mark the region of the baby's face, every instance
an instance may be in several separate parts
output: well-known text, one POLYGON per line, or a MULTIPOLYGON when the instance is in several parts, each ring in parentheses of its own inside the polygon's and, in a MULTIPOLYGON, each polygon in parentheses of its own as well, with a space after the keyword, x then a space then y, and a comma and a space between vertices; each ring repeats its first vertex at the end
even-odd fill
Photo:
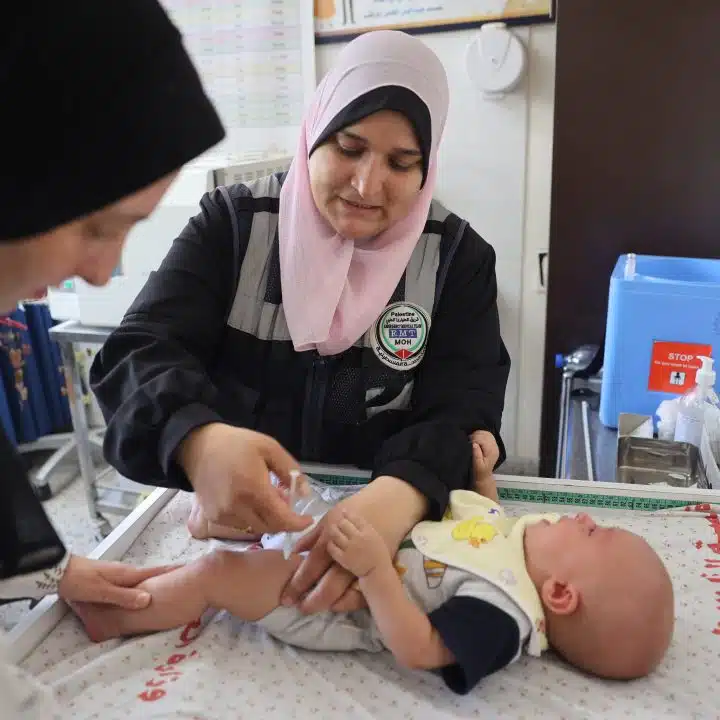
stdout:
POLYGON ((596 546, 599 540, 610 529, 602 528, 586 513, 580 513, 573 516, 563 516, 556 524, 545 519, 526 528, 525 542, 533 556, 546 555, 550 558, 561 556, 569 552, 591 552, 590 548, 596 546))
POLYGON ((672 635, 674 614, 672 584, 660 557, 644 539, 624 529, 598 526, 585 512, 572 517, 567 516, 554 523, 542 521, 527 527, 525 533, 526 567, 540 595, 546 615, 549 642, 572 664, 603 677, 627 679, 645 675, 653 669, 664 655, 672 635))
POLYGON ((643 551, 645 543, 641 538, 623 529, 599 526, 587 513, 580 513, 574 516, 564 516, 556 523, 542 521, 527 527, 525 535, 526 556, 531 575, 556 578, 563 582, 576 582, 582 579, 588 587, 599 583, 609 573, 613 573, 621 560, 623 565, 638 558, 638 553, 643 551))

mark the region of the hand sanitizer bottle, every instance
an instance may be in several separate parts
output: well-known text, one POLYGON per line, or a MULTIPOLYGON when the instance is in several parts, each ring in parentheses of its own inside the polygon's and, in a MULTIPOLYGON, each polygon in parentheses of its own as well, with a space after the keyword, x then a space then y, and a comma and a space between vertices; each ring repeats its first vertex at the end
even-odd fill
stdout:
POLYGON ((685 442, 700 447, 704 425, 705 413, 708 402, 715 403, 716 397, 713 389, 716 375, 713 369, 713 359, 705 356, 697 356, 702 364, 696 374, 696 386, 682 397, 679 402, 677 421, 675 431, 674 440, 678 442, 685 442))

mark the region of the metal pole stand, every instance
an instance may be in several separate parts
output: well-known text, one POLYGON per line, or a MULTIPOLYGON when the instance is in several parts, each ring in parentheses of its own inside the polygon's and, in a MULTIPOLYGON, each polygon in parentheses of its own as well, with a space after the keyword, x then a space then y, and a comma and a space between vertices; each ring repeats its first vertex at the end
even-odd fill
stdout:
MULTIPOLYGON (((555 478, 566 479, 568 458, 568 427, 573 391, 573 384, 576 377, 585 376, 594 370, 598 360, 600 349, 598 345, 581 345, 568 355, 557 354, 555 358, 555 367, 563 369, 560 399, 557 449, 555 472, 555 478)), ((584 417, 584 425, 586 453, 591 453, 588 418, 584 417)), ((592 463, 588 467, 589 475, 593 477, 592 463)))

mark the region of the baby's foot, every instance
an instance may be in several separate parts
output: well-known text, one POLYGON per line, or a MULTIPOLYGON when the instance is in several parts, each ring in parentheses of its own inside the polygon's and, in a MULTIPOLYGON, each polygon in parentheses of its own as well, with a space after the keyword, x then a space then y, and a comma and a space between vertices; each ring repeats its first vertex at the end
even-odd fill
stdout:
POLYGON ((193 504, 189 518, 187 522, 187 526, 191 534, 195 539, 204 540, 211 538, 240 541, 252 541, 259 540, 263 535, 255 533, 248 533, 234 528, 216 524, 208 521, 198 502, 193 502, 193 504))
POLYGON ((189 518, 187 522, 187 526, 190 533, 195 539, 202 540, 208 539, 210 536, 210 524, 206 518, 198 502, 194 501, 192 507, 189 518))
POLYGON ((256 541, 262 538, 262 534, 250 533, 235 529, 231 527, 224 526, 209 522, 208 524, 208 536, 212 538, 237 541, 256 541))
POLYGON ((121 634, 115 624, 113 616, 115 609, 101 606, 92 603, 74 602, 69 604, 73 611, 81 621, 87 634, 91 641, 97 643, 120 636, 121 634))

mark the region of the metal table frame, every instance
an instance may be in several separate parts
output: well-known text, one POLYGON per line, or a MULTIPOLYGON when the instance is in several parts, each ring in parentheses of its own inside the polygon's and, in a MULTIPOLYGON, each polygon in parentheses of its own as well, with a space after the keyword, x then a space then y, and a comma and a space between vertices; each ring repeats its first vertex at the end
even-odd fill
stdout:
POLYGON ((97 484, 98 474, 93 460, 92 445, 99 442, 99 431, 90 429, 86 410, 83 399, 80 367, 77 361, 74 347, 75 343, 103 344, 112 331, 112 327, 102 327, 86 326, 77 321, 70 320, 52 327, 49 334, 59 344, 65 369, 70 411, 77 451, 81 480, 85 488, 89 514, 97 533, 105 538, 113 528, 101 512, 107 510, 125 512, 132 509, 114 505, 105 506, 99 501, 97 484))
MULTIPOLYGON (((42 501, 49 499, 60 492, 74 479, 68 475, 56 477, 57 470, 61 468, 67 457, 76 456, 77 450, 77 444, 75 434, 71 432, 55 433, 40 437, 34 441, 18 445, 18 451, 22 454, 32 454, 42 452, 51 452, 50 456, 35 472, 31 480, 33 487, 38 498, 42 501)), ((102 449, 102 432, 90 431, 90 443, 98 448, 102 449)))

